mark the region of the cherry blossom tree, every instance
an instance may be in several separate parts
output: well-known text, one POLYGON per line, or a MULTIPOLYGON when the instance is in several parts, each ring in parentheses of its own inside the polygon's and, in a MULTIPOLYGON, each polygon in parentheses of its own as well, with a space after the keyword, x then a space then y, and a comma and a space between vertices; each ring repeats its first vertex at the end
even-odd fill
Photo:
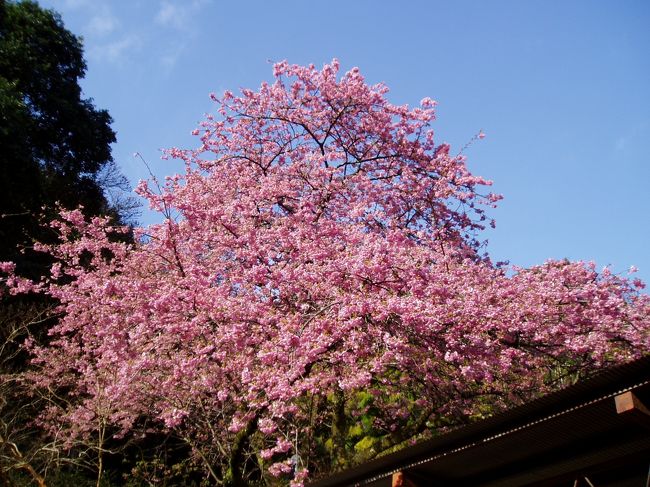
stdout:
POLYGON ((65 211, 53 226, 61 236, 61 244, 42 247, 56 258, 50 279, 34 285, 9 275, 7 282, 13 289, 47 293, 58 300, 60 317, 47 345, 28 344, 35 360, 34 387, 52 392, 51 406, 39 421, 71 446, 80 441, 93 445, 100 458, 108 439, 164 430, 183 440, 212 482, 231 486, 280 478, 299 486, 308 475, 343 466, 421 437, 433 430, 461 424, 559 387, 599 367, 640 356, 650 349, 650 302, 640 281, 623 278, 584 262, 552 261, 527 269, 509 269, 492 263, 482 250, 478 232, 491 222, 484 212, 501 198, 489 192, 490 182, 467 171, 464 155, 453 156, 449 146, 433 141, 434 102, 426 97, 417 108, 389 104, 385 85, 369 86, 356 68, 339 77, 337 60, 321 69, 277 63, 274 83, 213 98, 218 110, 194 131, 201 143, 196 150, 169 149, 165 156, 185 161, 185 173, 139 184, 138 191, 162 217, 162 223, 137 229, 135 245, 113 237, 122 230, 99 217, 87 222, 80 211, 65 211))

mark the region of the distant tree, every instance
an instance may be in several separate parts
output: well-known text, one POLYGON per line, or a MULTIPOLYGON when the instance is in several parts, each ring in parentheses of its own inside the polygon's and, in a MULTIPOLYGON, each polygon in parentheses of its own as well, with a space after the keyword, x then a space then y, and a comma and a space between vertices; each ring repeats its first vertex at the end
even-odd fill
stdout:
MULTIPOLYGON (((37 279, 46 273, 53 260, 47 256, 33 251, 34 241, 53 242, 57 236, 41 223, 53 218, 61 208, 75 209, 81 204, 86 215, 109 215, 115 222, 126 222, 133 214, 133 200, 117 200, 108 195, 127 188, 127 181, 118 171, 111 155, 111 144, 116 140, 108 111, 95 108, 91 100, 83 97, 79 82, 86 71, 81 40, 65 28, 59 14, 42 8, 32 1, 12 2, 0 1, 0 259, 16 262, 18 274, 37 279)), ((3 481, 3 472, 19 470, 34 472, 29 463, 43 446, 32 424, 39 401, 27 396, 21 386, 19 372, 25 368, 27 356, 21 352, 20 344, 32 333, 46 338, 48 328, 54 321, 47 314, 56 301, 41 295, 0 296, 0 485, 3 481)))
POLYGON ((426 97, 417 108, 389 104, 385 85, 369 86, 356 68, 339 77, 337 61, 320 69, 282 63, 275 65, 275 82, 236 96, 227 91, 218 102, 218 116, 208 118, 196 131, 201 145, 195 150, 170 149, 167 155, 185 161, 186 173, 169 177, 161 188, 143 182, 138 190, 164 218, 160 224, 136 230, 141 239, 129 245, 111 237, 118 230, 105 218, 86 219, 79 211, 66 211, 52 225, 63 243, 42 247, 56 259, 50 282, 37 286, 12 276, 12 264, 2 264, 14 291, 39 290, 61 302, 51 344, 31 347, 37 369, 31 380, 50 400, 40 419, 66 449, 81 446, 95 453, 100 483, 104 456, 119 438, 166 432, 185 442, 211 483, 233 486, 282 482, 300 486, 309 472, 321 474, 401 445, 445 426, 461 424, 553 389, 599 367, 632 358, 650 350, 650 299, 640 292, 642 285, 581 262, 555 261, 510 273, 483 256, 476 234, 488 220, 483 212, 500 198, 484 189, 490 182, 469 172, 463 156, 453 156, 448 145, 433 142, 434 102, 426 97))
POLYGON ((2 0, 0 4, 0 257, 18 262, 20 270, 34 276, 42 272, 42 264, 37 261, 33 253, 21 254, 21 250, 30 246, 34 239, 47 240, 39 220, 41 215, 53 217, 57 204, 69 209, 82 205, 87 215, 110 214, 118 219, 128 217, 129 206, 118 208, 111 204, 106 195, 107 186, 124 187, 127 181, 116 170, 111 154, 111 144, 116 140, 108 111, 95 108, 91 99, 83 98, 79 82, 86 70, 81 40, 66 29, 58 13, 40 8, 37 3, 29 1, 15 3, 2 0))

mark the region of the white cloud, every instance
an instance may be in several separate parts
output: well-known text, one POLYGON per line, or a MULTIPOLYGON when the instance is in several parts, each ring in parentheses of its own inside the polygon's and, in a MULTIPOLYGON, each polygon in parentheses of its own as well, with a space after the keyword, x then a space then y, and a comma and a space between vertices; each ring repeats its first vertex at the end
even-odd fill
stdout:
POLYGON ((127 35, 109 43, 92 46, 88 53, 89 57, 97 61, 107 61, 116 64, 122 64, 126 59, 128 54, 139 49, 141 45, 139 37, 132 35, 127 35))
POLYGON ((106 46, 106 55, 109 60, 114 62, 120 60, 122 57, 124 52, 129 49, 133 49, 134 46, 138 44, 137 38, 133 36, 128 36, 116 41, 111 43, 106 46))
POLYGON ((175 66, 177 62, 185 48, 185 43, 181 43, 170 49, 161 56, 160 61, 163 68, 168 72, 172 70, 175 66))
POLYGON ((193 18, 198 14, 202 7, 208 3, 208 0, 193 0, 190 2, 184 2, 180 3, 167 0, 162 0, 160 7, 154 18, 155 22, 162 26, 171 27, 178 30, 188 30, 191 26, 193 18))
POLYGON ((160 25, 173 28, 179 30, 186 30, 190 27, 191 17, 190 6, 186 5, 181 6, 167 1, 164 1, 156 15, 155 20, 160 25))
POLYGON ((632 147, 633 147, 643 140, 646 140, 646 135, 650 126, 647 122, 643 122, 628 130, 627 133, 620 135, 615 141, 615 149, 620 152, 625 151, 632 147))
POLYGON ((116 29, 119 24, 118 20, 106 5, 102 5, 98 12, 92 17, 86 26, 86 31, 88 35, 93 36, 101 37, 111 33, 116 29))
POLYGON ((154 22, 161 26, 173 29, 183 34, 181 39, 175 39, 175 43, 161 55, 159 59, 161 65, 166 72, 170 72, 175 66, 187 46, 187 38, 190 38, 196 34, 192 28, 195 20, 200 14, 203 6, 208 4, 211 0, 195 0, 182 2, 177 0, 162 0, 159 5, 159 8, 154 17, 154 22))
MULTIPOLYGON (((82 7, 87 5, 91 3, 90 0, 65 0, 61 3, 67 8, 74 9, 82 7)), ((56 2, 59 3, 61 2, 56 2)))

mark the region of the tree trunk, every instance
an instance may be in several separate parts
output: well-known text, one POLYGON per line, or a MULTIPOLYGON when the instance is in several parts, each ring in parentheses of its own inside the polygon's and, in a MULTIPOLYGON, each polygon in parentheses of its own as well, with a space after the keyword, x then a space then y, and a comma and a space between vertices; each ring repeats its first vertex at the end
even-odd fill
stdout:
POLYGON ((251 435, 257 430, 257 417, 248 422, 245 428, 236 435, 232 445, 230 458, 227 469, 224 474, 223 479, 223 483, 224 487, 246 487, 247 483, 243 477, 243 468, 245 460, 244 451, 249 442, 251 435))
POLYGON ((334 468, 344 468, 348 465, 346 448, 345 447, 348 430, 348 426, 345 411, 345 396, 342 390, 337 390, 334 395, 331 432, 332 444, 332 460, 334 468))

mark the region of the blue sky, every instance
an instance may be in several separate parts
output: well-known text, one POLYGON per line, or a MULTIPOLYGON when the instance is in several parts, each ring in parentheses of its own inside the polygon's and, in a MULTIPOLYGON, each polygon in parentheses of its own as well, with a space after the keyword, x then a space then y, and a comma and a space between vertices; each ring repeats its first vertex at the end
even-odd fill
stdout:
MULTIPOLYGON (((481 129, 488 135, 466 151, 470 170, 495 181, 494 189, 506 197, 491 214, 497 221, 497 228, 486 233, 492 258, 527 266, 552 258, 589 259, 623 274, 632 264, 640 269, 638 276, 650 282, 650 28, 650 3, 644 0, 410 1, 331 0, 327 2, 296 1, 148 0, 46 0, 40 5, 60 11, 67 28, 84 37, 88 71, 83 87, 86 95, 111 113, 118 139, 113 156, 133 184, 147 176, 146 167, 132 156, 139 151, 158 176, 177 171, 176 164, 159 160, 159 148, 195 146, 191 131, 213 106, 207 94, 253 86, 271 78, 271 62, 286 59, 293 63, 322 65, 336 56, 345 70, 357 65, 370 83, 386 82, 391 102, 415 104, 426 95, 438 101, 437 139, 459 149, 481 129)), ((145 211, 141 222, 151 224, 156 216, 145 211)))

